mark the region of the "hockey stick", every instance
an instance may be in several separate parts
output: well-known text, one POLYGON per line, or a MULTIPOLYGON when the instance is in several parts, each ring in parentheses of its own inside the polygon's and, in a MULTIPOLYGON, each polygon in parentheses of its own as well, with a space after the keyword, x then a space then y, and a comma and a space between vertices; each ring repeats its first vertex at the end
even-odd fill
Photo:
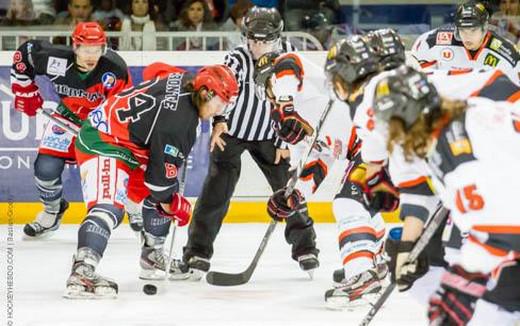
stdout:
MULTIPOLYGON (((228 273, 211 271, 206 274, 206 279, 209 284, 221 286, 233 286, 245 284, 249 281, 254 271, 277 224, 277 220, 272 220, 269 225, 264 235, 252 261, 245 271, 238 273, 228 273)), ((286 197, 291 194, 302 172, 306 162, 316 143, 318 136, 329 113, 335 100, 329 100, 322 114, 314 132, 310 140, 310 146, 301 158, 295 172, 288 181, 285 193, 286 197)))
MULTIPOLYGON (((448 215, 449 211, 441 205, 440 205, 435 212, 433 216, 415 245, 407 259, 407 263, 410 263, 417 259, 420 254, 426 247, 440 225, 448 215)), ((366 326, 370 323, 396 287, 396 283, 394 282, 388 286, 375 303, 359 325, 362 326, 366 326)))

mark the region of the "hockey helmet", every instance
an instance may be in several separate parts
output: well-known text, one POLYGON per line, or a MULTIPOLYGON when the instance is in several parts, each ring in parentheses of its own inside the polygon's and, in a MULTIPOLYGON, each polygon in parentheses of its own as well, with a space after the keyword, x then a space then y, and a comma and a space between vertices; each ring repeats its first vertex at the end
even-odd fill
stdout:
POLYGON ((325 73, 330 81, 337 75, 342 78, 345 83, 352 84, 360 80, 370 74, 378 71, 378 58, 362 37, 358 35, 354 35, 337 42, 328 52, 325 67, 325 73))
POLYGON ((238 95, 238 85, 233 71, 228 67, 221 64, 202 67, 197 73, 193 81, 194 90, 198 92, 201 88, 205 88, 209 92, 211 96, 217 95, 227 103, 233 103, 238 95))
POLYGON ((369 45, 379 58, 380 64, 383 70, 389 70, 394 69, 406 62, 405 47, 400 37, 396 31, 392 29, 380 29, 368 33, 367 38, 369 45))
POLYGON ((273 41, 279 39, 284 25, 280 14, 276 8, 264 8, 255 6, 248 11, 242 22, 242 34, 245 38, 260 41, 273 41))
POLYGON ((407 66, 402 66, 396 70, 393 74, 384 78, 377 84, 376 89, 374 103, 375 114, 377 119, 388 122, 393 116, 403 120, 406 129, 410 128, 418 118, 422 115, 430 121, 440 114, 440 107, 441 99, 436 89, 428 80, 425 74, 407 66))
POLYGON ((485 26, 489 19, 489 13, 485 6, 482 3, 469 1, 471 2, 462 4, 458 7, 455 16, 455 26, 458 28, 476 27, 485 26))
POLYGON ((98 45, 103 46, 107 44, 106 36, 104 31, 100 24, 96 22, 81 22, 76 25, 72 35, 73 44, 77 46, 80 45, 90 45, 94 46, 98 45))

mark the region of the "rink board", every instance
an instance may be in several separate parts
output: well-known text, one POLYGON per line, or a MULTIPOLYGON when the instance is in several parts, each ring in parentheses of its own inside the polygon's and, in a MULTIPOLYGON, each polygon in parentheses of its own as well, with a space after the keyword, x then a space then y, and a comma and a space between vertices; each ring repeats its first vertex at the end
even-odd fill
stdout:
MULTIPOLYGON (((15 223, 25 223, 32 220, 41 207, 33 178, 33 166, 38 144, 47 121, 42 116, 32 119, 10 108, 12 104, 12 97, 8 94, 10 89, 9 72, 12 52, 0 52, 0 220, 0 224, 8 223, 8 219, 15 223)), ((244 154, 240 181, 237 185, 230 210, 226 218, 226 222, 262 222, 268 220, 265 203, 271 191, 265 179, 248 154, 244 154)), ((141 75, 143 67, 157 61, 179 66, 191 71, 197 70, 200 66, 223 62, 226 52, 120 52, 129 66, 134 83, 138 83, 142 80, 141 75)), ((188 159, 188 179, 186 187, 186 195, 195 200, 198 196, 208 169, 208 145, 210 133, 210 126, 207 122, 201 124, 198 131, 198 138, 188 159)), ((74 166, 68 166, 62 176, 65 198, 72 203, 64 218, 64 223, 80 223, 85 215, 85 209, 82 198, 78 169, 74 166)), ((333 222, 332 210, 330 202, 337 189, 337 184, 342 172, 342 167, 337 167, 330 173, 335 175, 334 182, 324 183, 316 195, 309 199, 311 213, 317 222, 333 222)), ((45 101, 44 108, 56 107, 58 98, 47 78, 37 78, 38 83, 45 101)), ((322 68, 324 64, 325 52, 307 52, 302 54, 322 68)), ((389 215, 384 218, 392 222, 396 220, 394 215, 389 215)))

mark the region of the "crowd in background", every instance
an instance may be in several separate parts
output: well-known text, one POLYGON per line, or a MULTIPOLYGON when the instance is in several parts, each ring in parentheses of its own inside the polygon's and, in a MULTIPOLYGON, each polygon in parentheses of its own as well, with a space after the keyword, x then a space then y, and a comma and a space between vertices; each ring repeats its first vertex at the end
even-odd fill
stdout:
MULTIPOLYGON (((250 7, 254 5, 277 8, 284 18, 286 31, 302 31, 313 35, 325 49, 339 37, 360 31, 351 27, 342 16, 339 0, 167 0, 161 1, 151 0, 0 0, 0 25, 5 26, 28 26, 52 25, 51 30, 71 30, 78 21, 98 20, 107 31, 142 32, 139 37, 127 35, 117 39, 110 39, 111 47, 121 50, 167 50, 167 38, 155 37, 155 32, 168 31, 239 31, 242 18, 250 7)), ((516 42, 520 39, 520 6, 518 0, 502 0, 501 11, 494 16, 494 23, 501 33, 516 42)), ((205 45, 200 37, 175 38, 171 49, 182 50, 213 50, 219 48, 218 39, 206 39, 205 45)), ((239 37, 228 37, 225 48, 232 48, 240 41, 239 37)), ((4 41, 2 45, 5 50, 9 45, 4 41)), ((312 50, 314 45, 310 44, 305 49, 312 50)), ((55 42, 64 42, 58 38, 55 42)))

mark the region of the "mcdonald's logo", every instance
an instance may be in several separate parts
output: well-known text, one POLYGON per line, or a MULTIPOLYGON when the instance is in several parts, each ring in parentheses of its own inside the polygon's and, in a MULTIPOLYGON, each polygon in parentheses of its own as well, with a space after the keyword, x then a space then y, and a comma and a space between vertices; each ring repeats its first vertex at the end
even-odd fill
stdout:
POLYGON ((488 53, 485 58, 484 61, 484 65, 487 65, 492 67, 496 67, 498 64, 500 60, 497 57, 490 53, 488 53))

